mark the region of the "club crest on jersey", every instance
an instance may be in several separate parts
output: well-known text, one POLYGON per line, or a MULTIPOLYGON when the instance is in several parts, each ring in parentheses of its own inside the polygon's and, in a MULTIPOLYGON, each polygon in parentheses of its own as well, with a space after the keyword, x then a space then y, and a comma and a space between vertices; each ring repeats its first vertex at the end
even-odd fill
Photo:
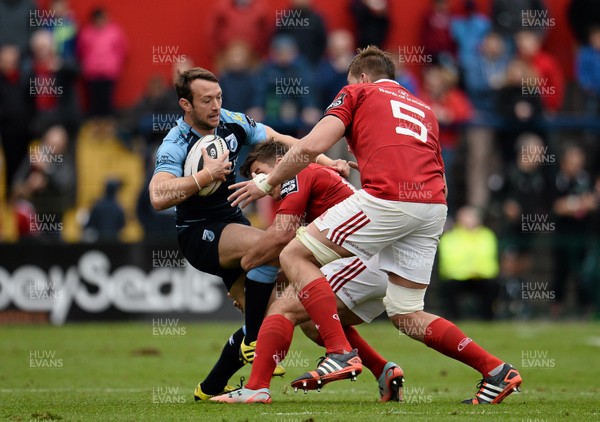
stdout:
POLYGON ((345 93, 341 93, 338 98, 337 98, 327 107, 326 111, 332 108, 338 107, 342 105, 344 101, 346 95, 345 93))
POLYGON ((255 120, 250 117, 246 115, 245 116, 245 117, 248 123, 251 127, 256 127, 256 123, 255 120))
POLYGON ((295 179, 291 179, 282 183, 281 188, 281 197, 282 199, 289 194, 294 192, 298 192, 298 184, 297 177, 293 178, 295 179))
POLYGON ((238 147, 238 143, 237 139, 234 134, 231 134, 224 138, 227 144, 229 149, 233 152, 235 152, 236 151, 238 147))
POLYGON ((215 235, 214 232, 205 229, 203 232, 202 236, 202 240, 209 241, 207 242, 211 242, 215 239, 215 235))

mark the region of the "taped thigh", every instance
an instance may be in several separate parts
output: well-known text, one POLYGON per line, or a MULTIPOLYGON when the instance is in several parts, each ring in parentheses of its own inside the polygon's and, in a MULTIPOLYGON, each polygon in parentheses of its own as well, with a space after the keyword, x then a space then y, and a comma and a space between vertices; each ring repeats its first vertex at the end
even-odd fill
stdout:
POLYGON ((296 238, 300 243, 310 250, 313 255, 322 266, 339 259, 341 259, 341 256, 313 236, 308 233, 306 227, 302 226, 297 229, 296 238))
POLYGON ((388 316, 407 314, 423 310, 424 308, 424 299, 427 288, 419 289, 408 288, 391 283, 388 283, 388 285, 385 298, 383 300, 388 316))

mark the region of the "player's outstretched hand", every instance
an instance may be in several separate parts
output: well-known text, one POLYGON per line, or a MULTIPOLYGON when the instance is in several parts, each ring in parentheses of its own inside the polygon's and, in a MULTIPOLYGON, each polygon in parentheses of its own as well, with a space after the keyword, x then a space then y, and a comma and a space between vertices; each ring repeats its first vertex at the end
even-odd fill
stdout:
POLYGON ((232 185, 228 188, 231 190, 237 189, 228 197, 228 201, 231 201, 231 206, 234 207, 239 205, 243 209, 248 205, 255 200, 260 198, 266 195, 266 193, 258 188, 254 180, 250 180, 248 181, 240 182, 232 185))
POLYGON ((228 150, 218 158, 214 159, 209 156, 205 148, 202 148, 203 168, 207 169, 214 180, 218 180, 225 181, 226 177, 231 171, 231 167, 232 165, 228 158, 229 154, 229 150, 228 150))
POLYGON ((338 160, 334 160, 330 167, 337 171, 342 177, 347 178, 349 177, 351 168, 358 169, 358 165, 354 162, 341 159, 336 159, 338 160))

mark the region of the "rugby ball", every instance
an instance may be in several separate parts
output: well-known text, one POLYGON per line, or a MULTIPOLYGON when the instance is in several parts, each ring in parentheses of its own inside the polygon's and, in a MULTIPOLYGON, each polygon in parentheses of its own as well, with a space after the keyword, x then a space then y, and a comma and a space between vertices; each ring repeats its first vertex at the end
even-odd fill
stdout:
MULTIPOLYGON (((184 176, 189 176, 201 170, 203 166, 202 148, 205 148, 209 157, 214 158, 218 158, 228 150, 227 145, 223 138, 215 135, 206 135, 194 144, 188 154, 184 166, 184 176)), ((197 193, 201 196, 207 196, 213 194, 220 186, 222 182, 221 180, 216 180, 205 186, 197 193)))

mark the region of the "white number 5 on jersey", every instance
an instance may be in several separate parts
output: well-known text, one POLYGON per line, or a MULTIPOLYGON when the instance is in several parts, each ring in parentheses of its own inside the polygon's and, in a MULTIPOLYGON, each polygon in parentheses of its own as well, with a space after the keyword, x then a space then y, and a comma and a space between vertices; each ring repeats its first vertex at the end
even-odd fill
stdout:
POLYGON ((411 136, 423 142, 427 142, 427 128, 422 122, 407 114, 403 113, 403 109, 413 113, 423 118, 425 117, 425 113, 419 109, 399 101, 394 100, 390 100, 393 116, 401 120, 411 123, 420 129, 420 133, 417 132, 405 126, 401 122, 395 129, 398 134, 411 136))

